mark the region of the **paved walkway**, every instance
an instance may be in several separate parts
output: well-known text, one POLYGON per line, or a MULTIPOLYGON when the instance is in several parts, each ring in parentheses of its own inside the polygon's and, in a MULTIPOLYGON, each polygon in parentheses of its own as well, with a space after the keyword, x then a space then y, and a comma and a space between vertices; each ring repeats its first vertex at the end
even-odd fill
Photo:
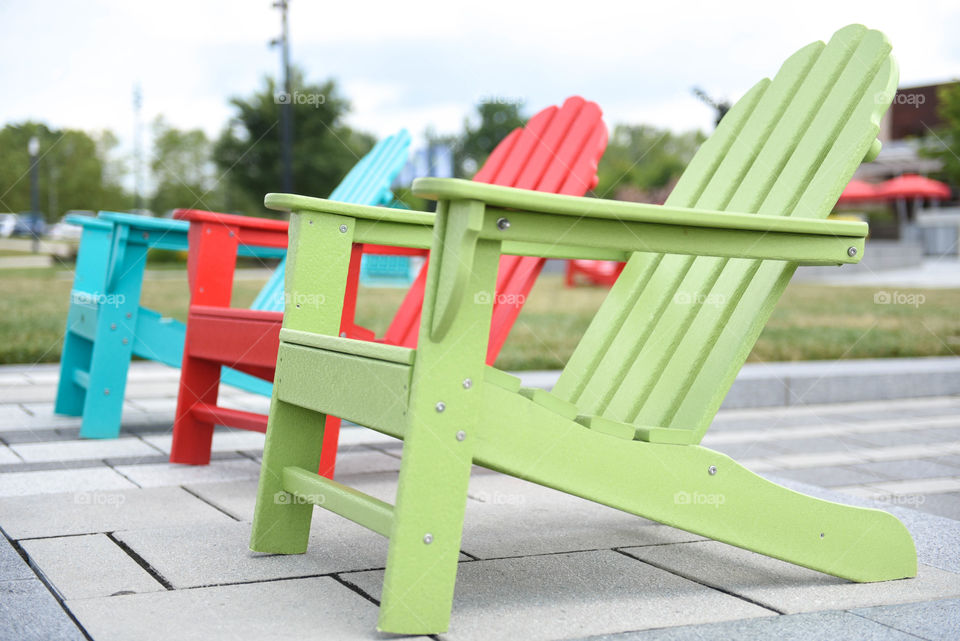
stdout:
MULTIPOLYGON (((890 510, 903 520, 915 538, 921 565, 917 579, 875 584, 853 584, 663 526, 496 473, 477 469, 471 481, 452 626, 443 639, 802 639, 960 639, 960 395, 857 403, 721 410, 704 444, 726 453, 756 471, 809 494, 890 510)), ((215 461, 203 468, 167 464, 177 372, 151 364, 134 365, 122 436, 116 440, 79 441, 77 419, 52 415, 55 367, 0 367, 0 528, 7 539, 0 541, 0 639, 376 639, 375 624, 387 542, 379 536, 322 510, 316 510, 309 551, 301 556, 256 555, 246 550, 263 436, 248 432, 219 430, 214 437, 215 461)), ((360 428, 346 428, 337 479, 387 501, 392 500, 401 451, 397 442, 360 428)), ((267 400, 225 389, 230 405, 265 412, 267 400)))
POLYGON ((830 285, 899 288, 960 288, 960 261, 955 258, 928 258, 919 266, 909 268, 860 271, 837 269, 832 267, 827 270, 819 268, 800 268, 797 273, 797 282, 819 282, 830 285))

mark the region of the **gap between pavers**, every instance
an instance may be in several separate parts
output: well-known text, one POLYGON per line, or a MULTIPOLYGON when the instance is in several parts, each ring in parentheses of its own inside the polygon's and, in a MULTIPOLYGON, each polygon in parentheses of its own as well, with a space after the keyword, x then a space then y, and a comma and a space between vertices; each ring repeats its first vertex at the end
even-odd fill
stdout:
MULTIPOLYGON (((500 639, 550 640, 651 628, 768 616, 777 616, 774 612, 653 567, 611 550, 478 561, 459 564, 450 630, 441 638, 457 641, 500 639)), ((379 600, 383 581, 383 571, 342 574, 341 578, 379 600)))
POLYGON ((180 525, 191 526, 207 523, 224 523, 235 522, 230 517, 179 487, 164 487, 141 489, 123 489, 107 491, 75 492, 0 498, 0 527, 13 539, 43 538, 131 529, 142 529, 180 525))
POLYGON ((919 564, 917 578, 875 583, 855 583, 715 541, 703 541, 650 547, 626 548, 625 552, 638 559, 690 579, 745 598, 783 613, 795 613, 901 603, 951 597, 960 595, 960 575, 919 564))
POLYGON ((224 586, 69 601, 65 604, 96 641, 167 641, 172 638, 211 641, 246 639, 262 641, 288 641, 292 639, 326 638, 348 641, 384 638, 376 634, 377 607, 332 578, 319 577, 250 584, 224 586))
POLYGON ((10 448, 26 462, 46 462, 136 456, 153 456, 161 452, 137 437, 122 437, 113 439, 55 441, 32 443, 13 444, 10 448))

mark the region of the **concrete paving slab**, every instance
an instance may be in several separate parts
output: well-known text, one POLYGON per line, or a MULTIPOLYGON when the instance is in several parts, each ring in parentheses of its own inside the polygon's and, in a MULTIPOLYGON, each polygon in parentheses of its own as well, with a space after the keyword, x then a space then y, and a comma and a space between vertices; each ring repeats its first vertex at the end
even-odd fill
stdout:
POLYGON ((904 632, 929 640, 955 641, 960 635, 960 599, 946 599, 922 603, 864 608, 853 610, 854 614, 904 632))
POLYGON ((627 553, 653 565, 750 600, 786 614, 871 605, 912 602, 960 595, 960 575, 920 564, 917 578, 878 583, 854 583, 714 541, 625 549, 627 553))
MULTIPOLYGON (((136 487, 134 484, 110 468, 103 466, 65 470, 61 469, 40 471, 8 472, 3 473, 0 485, 0 497, 21 497, 67 492, 89 492, 116 491, 136 487)), ((2 516, 0 516, 0 526, 2 526, 2 516)))
POLYGON ((960 491, 960 475, 949 477, 921 478, 870 484, 872 486, 895 495, 912 494, 932 494, 954 492, 960 491))
POLYGON ((334 478, 349 485, 353 476, 363 474, 398 471, 400 466, 400 459, 378 450, 367 449, 338 452, 334 478))
POLYGON ((388 540, 363 527, 324 510, 315 510, 307 553, 299 555, 258 554, 249 549, 251 526, 250 522, 234 522, 226 524, 124 531, 114 534, 148 563, 176 589, 232 583, 240 583, 312 576, 385 567, 388 540))
POLYGON ((6 498, 0 499, 0 526, 12 539, 43 538, 129 529, 197 525, 234 522, 231 518, 181 488, 150 488, 146 489, 124 489, 111 491, 77 492, 6 498))
POLYGON ((324 638, 348 641, 384 638, 376 633, 377 607, 330 577, 301 579, 204 588, 71 601, 66 604, 93 638, 99 641, 166 641, 173 638, 189 641, 211 641, 245 639, 288 641, 292 639, 324 638))
POLYGON ((817 484, 824 487, 859 485, 883 480, 886 478, 869 469, 865 469, 865 464, 858 465, 818 467, 791 470, 776 470, 775 475, 793 479, 803 482, 817 484))
POLYGON ((21 557, 5 537, 0 536, 0 581, 5 581, 35 578, 35 573, 21 557))
POLYGON ((950 493, 925 495, 922 502, 917 505, 917 509, 927 513, 942 516, 953 520, 960 521, 960 492, 954 492, 950 493))
MULTIPOLYGON (((238 451, 256 449, 263 449, 265 434, 244 430, 231 430, 229 431, 218 431, 214 432, 212 447, 212 451, 238 451)), ((172 433, 158 435, 142 435, 143 440, 166 454, 170 453, 172 441, 172 433)))
POLYGON ((811 438, 781 438, 775 441, 777 448, 784 454, 814 454, 838 452, 850 452, 870 445, 859 442, 860 434, 844 435, 824 435, 811 438))
POLYGON ((22 641, 84 641, 85 637, 40 580, 34 578, 24 580, 0 581, 0 639, 22 641))
POLYGON ((88 535, 26 540, 21 544, 34 564, 63 599, 76 599, 108 596, 120 594, 160 591, 166 589, 148 573, 113 541, 103 534, 88 535))
POLYGON ((846 611, 833 611, 758 618, 709 624, 633 632, 622 634, 590 637, 589 641, 679 641, 729 639, 766 641, 773 639, 780 641, 848 641, 855 639, 859 641, 916 641, 916 637, 846 611))
POLYGON ((944 463, 937 459, 909 459, 903 460, 865 463, 856 467, 862 471, 876 474, 881 479, 896 481, 900 480, 955 476, 960 476, 960 469, 944 463))
POLYGON ((246 458, 235 458, 226 460, 212 460, 209 465, 201 466, 185 465, 166 462, 151 464, 118 465, 115 469, 141 487, 153 487, 183 485, 193 483, 218 482, 234 480, 254 480, 259 478, 260 466, 255 462, 246 458))
MULTIPOLYGON (((929 427, 924 429, 915 430, 889 431, 874 433, 860 433, 855 436, 856 440, 861 442, 868 446, 882 447, 909 444, 939 443, 960 441, 960 427, 929 427)), ((956 422, 960 425, 960 417, 956 417, 956 422)))
POLYGON ((642 545, 656 545, 686 541, 703 540, 699 536, 649 521, 590 501, 501 474, 474 474, 470 482, 461 549, 472 555, 484 559, 545 554, 642 545))
POLYGON ((25 461, 30 462, 65 461, 83 459, 93 459, 97 460, 110 457, 131 456, 149 456, 156 455, 159 451, 140 439, 132 437, 122 437, 115 439, 81 440, 16 444, 10 448, 25 461))
MULTIPOLYGON (((450 630, 440 638, 452 641, 509 638, 531 640, 561 639, 633 630, 774 615, 771 611, 631 559, 614 551, 596 551, 460 563, 459 567, 450 630)), ((343 579, 379 600, 383 577, 382 571, 342 574, 343 579)))

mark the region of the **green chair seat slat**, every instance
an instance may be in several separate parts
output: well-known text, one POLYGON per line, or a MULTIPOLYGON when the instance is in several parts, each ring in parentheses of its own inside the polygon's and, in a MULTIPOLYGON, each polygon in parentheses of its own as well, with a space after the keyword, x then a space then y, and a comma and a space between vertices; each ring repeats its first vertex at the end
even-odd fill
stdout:
MULTIPOLYGON (((581 412, 623 422, 705 430, 753 345, 796 265, 782 262, 635 253, 576 350, 553 393, 578 405, 581 412)), ((879 116, 886 109, 874 96, 886 89, 896 75, 883 35, 855 26, 839 31, 828 45, 813 43, 790 58, 772 82, 761 81, 729 112, 713 136, 703 145, 666 203, 670 205, 802 217, 825 217, 877 134, 879 116), (855 109, 868 112, 847 124, 855 109), (872 73, 864 77, 865 65, 872 73)))

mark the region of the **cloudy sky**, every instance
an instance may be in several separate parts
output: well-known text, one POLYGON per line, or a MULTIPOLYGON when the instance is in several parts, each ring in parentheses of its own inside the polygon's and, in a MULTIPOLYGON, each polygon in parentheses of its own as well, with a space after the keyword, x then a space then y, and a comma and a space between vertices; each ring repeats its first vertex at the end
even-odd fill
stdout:
MULTIPOLYGON (((647 2, 604 0, 574 3, 485 0, 468 2, 421 0, 385 2, 290 0, 292 60, 306 69, 310 81, 335 77, 354 106, 349 121, 359 128, 382 136, 405 126, 418 138, 429 125, 440 133, 456 131, 473 104, 485 96, 524 100, 528 114, 577 92, 602 104, 608 122, 650 123, 679 130, 711 127, 712 111, 690 95, 691 86, 699 85, 715 96, 735 99, 759 78, 771 74, 789 54, 812 40, 828 38, 839 26, 858 21, 887 33, 901 66, 901 86, 960 78, 960 2, 948 1, 809 0, 805 2, 647 2)), ((111 128, 129 145, 133 124, 131 88, 140 82, 146 123, 160 113, 178 128, 201 127, 214 137, 231 115, 228 97, 248 94, 261 84, 263 76, 279 71, 279 52, 267 45, 279 32, 279 13, 268 0, 167 0, 163 2, 100 0, 73 2, 0 0, 1 123, 35 119, 56 127, 111 128)))

